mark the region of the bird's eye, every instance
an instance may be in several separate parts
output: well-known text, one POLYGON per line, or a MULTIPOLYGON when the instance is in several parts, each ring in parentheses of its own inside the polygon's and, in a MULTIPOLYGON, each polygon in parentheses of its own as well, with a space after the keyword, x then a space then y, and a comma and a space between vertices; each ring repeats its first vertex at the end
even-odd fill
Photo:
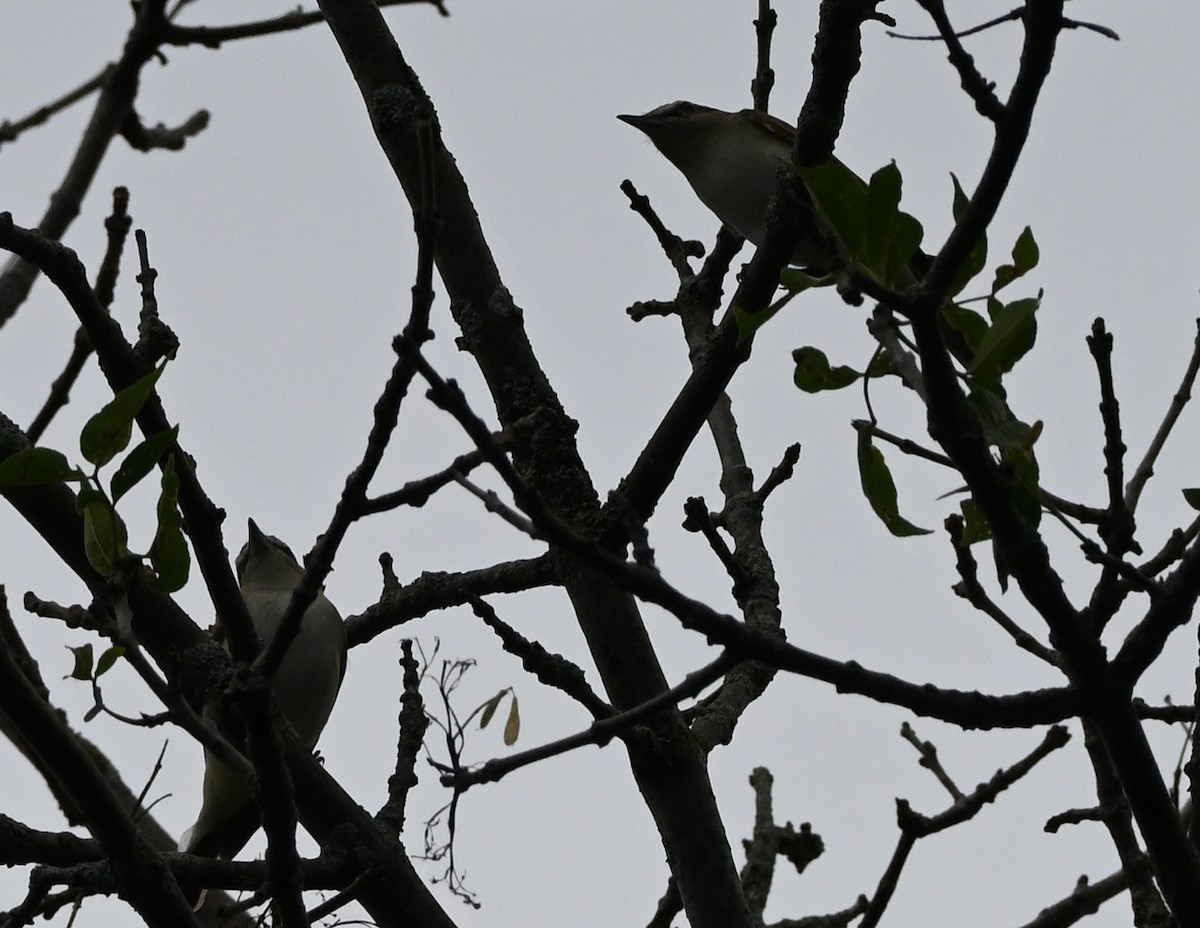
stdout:
POLYGON ((697 113, 701 109, 696 104, 686 101, 677 101, 662 105, 646 113, 644 118, 649 118, 663 121, 677 119, 685 119, 697 113))

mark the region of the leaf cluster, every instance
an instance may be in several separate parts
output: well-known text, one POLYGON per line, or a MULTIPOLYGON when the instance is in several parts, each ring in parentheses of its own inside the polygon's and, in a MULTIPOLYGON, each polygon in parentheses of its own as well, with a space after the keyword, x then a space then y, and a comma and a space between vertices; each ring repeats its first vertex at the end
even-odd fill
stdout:
MULTIPOLYGON (((1041 255, 1031 229, 1026 227, 1015 242, 1009 261, 998 266, 985 296, 962 300, 959 295, 984 272, 989 257, 986 232, 975 241, 940 310, 944 330, 963 361, 962 378, 989 444, 1017 476, 1023 511, 1035 526, 1040 518, 1037 462, 1032 448, 1041 428, 1021 421, 1009 407, 1003 380, 1035 345, 1041 295, 1004 300, 999 292, 1037 267, 1041 255), (968 306, 983 301, 983 314, 968 306)), ((920 221, 900 208, 903 176, 894 162, 875 171, 866 183, 835 158, 821 166, 796 168, 811 198, 813 209, 838 246, 840 268, 820 280, 790 269, 780 280, 788 293, 755 322, 759 326, 793 296, 814 286, 832 285, 840 275, 863 286, 892 291, 902 312, 904 292, 919 286, 920 274, 930 260, 919 251, 925 234, 920 221)), ((861 369, 832 362, 825 351, 809 344, 793 351, 795 385, 807 394, 830 391, 901 374, 895 357, 881 346, 861 369)), ((901 536, 928 533, 900 515, 895 483, 871 428, 862 428, 857 433, 857 458, 863 492, 875 513, 892 533, 901 536)), ((964 505, 969 543, 990 537, 977 507, 964 505)), ((953 219, 961 219, 969 200, 953 174, 953 219)))
POLYGON ((77 484, 76 509, 83 516, 84 546, 90 565, 104 577, 111 577, 125 569, 139 567, 152 587, 161 592, 175 592, 186 583, 191 565, 178 504, 179 483, 173 455, 179 426, 151 435, 138 443, 121 461, 105 488, 99 473, 130 445, 133 423, 165 369, 165 362, 122 390, 84 424, 79 437, 80 454, 92 469, 71 465, 65 453, 46 447, 29 447, 0 462, 0 489, 50 484, 77 484), (127 526, 115 507, 119 500, 147 477, 156 466, 161 466, 160 488, 156 508, 156 532, 148 550, 141 554, 129 550, 127 526))

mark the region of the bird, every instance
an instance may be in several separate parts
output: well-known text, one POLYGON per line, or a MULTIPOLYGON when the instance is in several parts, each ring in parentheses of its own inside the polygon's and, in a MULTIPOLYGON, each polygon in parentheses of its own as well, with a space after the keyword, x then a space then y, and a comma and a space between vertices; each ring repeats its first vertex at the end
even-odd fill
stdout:
MULTIPOLYGON (((275 703, 308 751, 313 749, 330 715, 345 673, 347 649, 344 623, 336 609, 322 591, 303 614, 299 630, 271 681, 275 703)), ((247 783, 206 751, 201 810, 194 825, 181 838, 180 849, 196 855, 232 859, 259 828, 259 815, 247 783)), ((249 540, 236 559, 241 592, 260 642, 267 643, 281 624, 293 591, 304 573, 289 547, 277 538, 263 533, 252 519, 248 521, 249 540)))
MULTIPOLYGON (((687 101, 677 101, 657 107, 642 115, 621 114, 617 118, 643 132, 657 149, 683 174, 702 203, 727 226, 758 247, 766 239, 766 217, 769 204, 775 192, 779 168, 791 164, 796 129, 776 117, 750 108, 731 113, 687 101)), ((810 237, 801 237, 790 260, 795 266, 824 268, 829 259, 828 246, 810 237)))
MULTIPOLYGON (((728 227, 756 246, 761 247, 767 234, 766 214, 777 187, 779 168, 792 165, 795 127, 766 113, 748 108, 733 113, 686 101, 677 101, 660 106, 642 115, 621 114, 617 118, 643 132, 656 148, 683 174, 702 203, 728 227)), ((791 264, 823 276, 831 270, 831 242, 828 236, 802 233, 790 257, 791 264)), ((973 364, 974 351, 962 333, 954 330, 939 312, 938 324, 943 340, 958 361, 968 368, 973 364)), ((928 269, 933 259, 917 249, 891 283, 903 289, 913 286, 928 269)), ((844 171, 851 174, 835 157, 830 159, 844 171)))

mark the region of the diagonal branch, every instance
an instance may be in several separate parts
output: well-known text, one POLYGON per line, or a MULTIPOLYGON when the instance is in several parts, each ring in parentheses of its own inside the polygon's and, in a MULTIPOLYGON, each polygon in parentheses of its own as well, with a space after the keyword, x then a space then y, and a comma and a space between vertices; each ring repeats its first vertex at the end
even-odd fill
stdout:
POLYGON ((443 380, 416 348, 401 338, 394 343, 397 350, 407 354, 430 386, 430 397, 453 416, 488 457, 540 534, 609 577, 622 589, 670 611, 685 628, 703 633, 710 642, 721 644, 737 657, 762 661, 771 666, 835 684, 840 692, 858 692, 876 701, 902 705, 921 715, 930 715, 968 728, 1021 727, 1059 721, 1077 714, 1081 708, 1077 697, 1068 689, 1045 690, 999 697, 914 684, 887 674, 866 670, 854 661, 841 662, 795 647, 771 634, 761 632, 676 590, 654 569, 616 557, 589 540, 581 537, 550 512, 492 441, 492 433, 470 408, 455 383, 443 380))
MULTIPOLYGON (((138 89, 141 70, 157 53, 166 0, 147 0, 136 7, 136 17, 119 60, 104 71, 101 90, 91 117, 60 186, 51 196, 49 207, 37 224, 38 229, 47 239, 60 240, 79 212, 83 199, 95 178, 108 148, 131 112, 138 89)), ((0 326, 7 322, 26 299, 38 272, 36 265, 23 258, 9 262, 0 276, 0 326)))
MULTIPOLYGON (((319 10, 304 10, 298 8, 280 16, 225 26, 184 26, 171 21, 163 33, 163 43, 179 46, 199 45, 209 48, 216 49, 226 42, 290 32, 312 25, 325 22, 325 14, 319 10)), ((450 16, 442 0, 379 0, 378 5, 382 8, 401 5, 425 4, 432 6, 443 16, 450 16)))
POLYGON ((38 694, 16 664, 6 644, 0 641, 0 705, 35 754, 56 770, 71 770, 71 778, 61 778, 60 784, 70 792, 91 833, 101 845, 111 863, 119 894, 134 907, 149 926, 196 925, 195 917, 162 859, 131 818, 130 812, 110 788, 97 765, 63 721, 38 694))

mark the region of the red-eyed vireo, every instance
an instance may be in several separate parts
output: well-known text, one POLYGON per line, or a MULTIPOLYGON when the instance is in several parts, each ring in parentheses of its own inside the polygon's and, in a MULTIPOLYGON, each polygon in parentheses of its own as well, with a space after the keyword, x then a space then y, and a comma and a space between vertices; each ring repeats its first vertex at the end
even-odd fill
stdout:
MULTIPOLYGON (((750 109, 730 113, 683 100, 661 106, 641 116, 621 115, 617 117, 645 133, 657 149, 684 175, 701 201, 727 226, 758 247, 766 237, 766 211, 776 188, 779 168, 790 164, 796 129, 773 116, 750 109)), ((803 239, 792 254, 793 265, 823 267, 829 260, 827 248, 810 239, 803 239)))
MULTIPOLYGON (((306 748, 312 750, 331 712, 345 672, 347 647, 344 624, 335 606, 320 593, 303 615, 301 626, 271 682, 275 702, 306 748)), ((259 827, 259 816, 248 785, 206 752, 202 807, 196 822, 181 838, 180 849, 197 854, 228 859, 236 855, 259 827)), ((288 547, 277 538, 265 534, 249 520, 249 540, 235 560, 242 594, 260 642, 267 643, 278 628, 303 570, 288 547)))
MULTIPOLYGON (((762 112, 747 109, 732 113, 681 100, 660 106, 641 116, 621 115, 617 118, 642 131, 662 154, 685 176, 698 197, 724 224, 756 246, 761 246, 766 236, 766 215, 778 182, 779 168, 790 165, 796 130, 783 121, 762 112)), ((830 269, 832 240, 810 235, 801 237, 790 259, 792 264, 823 275, 830 269)), ((946 345, 965 367, 971 367, 974 354, 961 333, 952 330, 940 314, 939 323, 946 345)), ((913 285, 931 260, 918 251, 891 284, 906 287, 913 285)))

